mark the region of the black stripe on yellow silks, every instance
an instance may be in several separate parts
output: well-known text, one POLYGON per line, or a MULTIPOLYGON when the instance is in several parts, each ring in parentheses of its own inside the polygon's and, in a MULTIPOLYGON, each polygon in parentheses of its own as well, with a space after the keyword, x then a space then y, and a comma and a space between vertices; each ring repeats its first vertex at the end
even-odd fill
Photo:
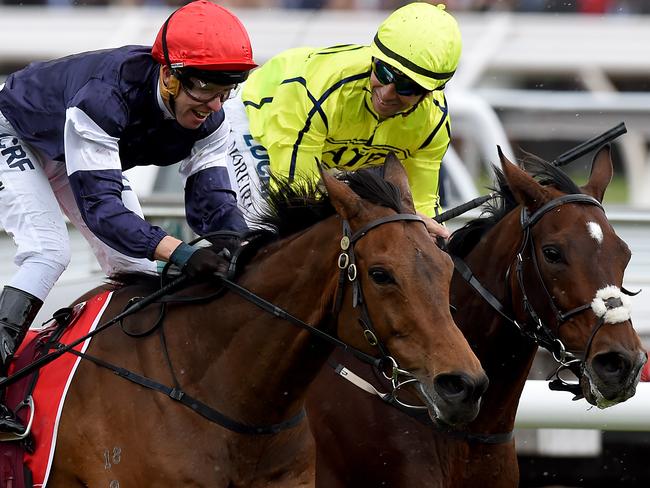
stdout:
MULTIPOLYGON (((433 102, 443 113, 443 114, 440 120, 433 130, 426 139, 420 146, 418 149, 422 149, 431 143, 431 142, 441 127, 444 122, 445 124, 448 120, 448 109, 447 105, 441 106, 434 98, 433 102)), ((447 130, 449 130, 449 126, 447 123, 447 130)), ((446 104, 446 98, 445 101, 446 104)))
POLYGON ((243 102, 244 106, 250 106, 254 108, 259 110, 264 104, 269 103, 273 101, 273 97, 266 97, 261 99, 259 104, 257 104, 251 101, 245 101, 243 102))
POLYGON ((307 118, 303 127, 299 132, 293 147, 290 164, 289 177, 289 181, 293 181, 295 175, 297 160, 297 156, 301 141, 305 133, 310 129, 312 119, 316 113, 320 114, 327 129, 328 123, 326 115, 322 109, 322 105, 329 96, 336 90, 347 83, 370 77, 370 71, 351 76, 338 81, 324 92, 318 100, 306 89, 306 81, 301 77, 284 80, 282 83, 298 82, 304 86, 310 99, 314 105, 312 109, 308 112, 307 118))

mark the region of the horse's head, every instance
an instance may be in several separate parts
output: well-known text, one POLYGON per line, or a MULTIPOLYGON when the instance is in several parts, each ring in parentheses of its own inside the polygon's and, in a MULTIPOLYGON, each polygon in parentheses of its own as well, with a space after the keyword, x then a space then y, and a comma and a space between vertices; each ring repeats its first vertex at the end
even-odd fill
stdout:
POLYGON ((338 319, 338 335, 346 342, 372 355, 382 357, 385 371, 398 389, 408 378, 433 419, 452 425, 469 422, 477 415, 481 396, 487 388, 487 378, 479 362, 451 317, 449 303, 449 288, 453 267, 450 258, 437 247, 420 219, 416 217, 405 171, 400 162, 395 157, 388 157, 385 167, 385 179, 394 191, 394 208, 374 203, 356 193, 351 187, 323 172, 323 178, 332 204, 342 220, 344 232, 349 224, 349 236, 342 241, 339 263, 344 281, 339 282, 338 289, 345 291, 338 319))
POLYGON ((521 218, 523 237, 517 259, 510 269, 510 280, 519 322, 542 345, 551 350, 556 358, 567 365, 579 376, 582 393, 591 404, 604 408, 623 401, 634 395, 641 369, 647 358, 631 322, 627 297, 622 286, 623 276, 631 255, 629 248, 617 235, 609 222, 601 205, 606 188, 614 174, 608 145, 597 152, 588 182, 584 187, 571 189, 568 178, 548 164, 544 168, 547 184, 542 184, 500 155, 504 175, 515 198, 523 207, 521 218))

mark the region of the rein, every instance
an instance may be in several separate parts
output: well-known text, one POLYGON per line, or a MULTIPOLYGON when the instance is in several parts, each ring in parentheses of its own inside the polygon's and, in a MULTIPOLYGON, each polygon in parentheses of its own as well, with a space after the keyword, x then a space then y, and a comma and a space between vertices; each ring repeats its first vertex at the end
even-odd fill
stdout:
POLYGON ((359 388, 372 395, 378 396, 381 400, 424 425, 431 426, 436 430, 450 437, 469 442, 484 444, 501 444, 509 442, 513 439, 513 431, 508 432, 488 434, 481 434, 457 430, 433 423, 426 411, 426 407, 406 404, 395 396, 395 385, 393 391, 389 393, 384 393, 380 391, 373 385, 347 368, 340 364, 330 364, 335 373, 359 388))
MULTIPOLYGON (((266 426, 254 426, 233 420, 184 392, 177 383, 173 388, 151 379, 115 365, 93 356, 75 351, 74 347, 153 303, 190 302, 202 301, 216 297, 219 293, 197 298, 182 298, 164 297, 186 281, 186 276, 182 275, 155 292, 138 300, 130 300, 125 310, 97 328, 69 344, 62 345, 10 376, 0 380, 0 390, 53 361, 64 353, 69 352, 110 370, 119 376, 142 386, 162 393, 184 405, 210 421, 239 434, 258 435, 266 435, 275 434, 298 425, 305 417, 304 409, 291 418, 282 422, 266 426)), ((362 303, 359 321, 364 329, 364 335, 370 344, 378 348, 382 356, 376 358, 303 321, 284 310, 225 277, 217 276, 224 287, 271 314, 306 330, 318 338, 342 349, 381 372, 388 378, 393 378, 396 383, 395 389, 416 380, 410 372, 400 369, 395 359, 388 355, 387 350, 376 335, 364 301, 361 286, 356 280, 357 274, 352 245, 374 228, 387 223, 399 221, 415 221, 424 222, 419 216, 411 214, 396 214, 373 221, 360 229, 351 236, 349 224, 344 219, 341 246, 343 251, 338 261, 338 266, 341 271, 335 307, 335 314, 339 311, 345 275, 353 284, 353 308, 362 303), (387 365, 392 368, 390 377, 386 375, 383 368, 387 365), (402 375, 410 377, 404 382, 400 383, 397 378, 402 375), (344 265, 341 257, 345 254, 349 260, 344 265)), ((162 315, 150 330, 143 334, 127 334, 135 337, 153 332, 162 323, 162 315)), ((163 351, 168 350, 162 333, 163 351)))
POLYGON ((402 220, 423 221, 420 217, 410 214, 398 214, 370 223, 352 234, 347 222, 343 221, 343 236, 340 243, 341 251, 338 261, 338 265, 340 269, 339 280, 334 308, 335 315, 340 310, 345 285, 348 281, 352 283, 353 289, 353 308, 360 308, 359 321, 369 344, 378 348, 381 358, 371 365, 386 379, 390 381, 390 392, 383 392, 379 390, 372 384, 359 376, 341 364, 329 364, 337 375, 370 394, 377 396, 384 402, 426 425, 431 425, 437 430, 452 437, 469 442, 485 444, 500 444, 510 442, 513 436, 512 432, 489 434, 480 434, 453 430, 434 423, 426 413, 427 407, 423 405, 414 405, 399 399, 397 394, 400 389, 409 384, 417 382, 414 376, 409 372, 400 368, 394 358, 390 356, 378 337, 372 325, 357 276, 353 245, 371 229, 384 223, 402 220), (391 366, 391 374, 386 374, 381 364, 391 366))
POLYGON ((339 256, 337 264, 340 270, 338 287, 333 311, 335 316, 340 312, 345 282, 350 281, 353 286, 353 308, 361 307, 359 320, 368 343, 380 351, 381 356, 376 358, 305 322, 279 307, 232 281, 222 277, 221 282, 227 289, 274 316, 306 330, 318 338, 344 350, 363 362, 382 372, 385 366, 393 367, 393 375, 400 374, 412 375, 398 367, 396 360, 389 355, 385 347, 378 338, 369 315, 360 284, 357 280, 357 271, 353 249, 355 243, 367 234, 370 230, 387 223, 402 221, 416 221, 425 224, 422 218, 413 214, 397 214, 377 219, 364 226, 352 235, 348 221, 343 220, 343 236, 340 242, 342 252, 339 256))
POLYGON ((169 283, 153 293, 134 303, 122 312, 106 322, 98 326, 92 331, 74 341, 47 354, 14 373, 10 376, 0 379, 0 390, 4 389, 32 372, 37 370, 43 367, 65 353, 70 351, 79 344, 121 321, 122 319, 143 309, 147 306, 158 301, 162 297, 170 293, 187 280, 186 276, 179 276, 169 283))
POLYGON ((180 403, 210 421, 238 434, 253 435, 272 435, 297 426, 306 416, 304 409, 294 416, 284 421, 275 424, 258 426, 242 423, 230 418, 183 391, 180 386, 170 387, 160 383, 150 378, 146 377, 104 361, 99 358, 72 349, 69 352, 112 371, 119 376, 143 387, 166 394, 170 398, 180 403))

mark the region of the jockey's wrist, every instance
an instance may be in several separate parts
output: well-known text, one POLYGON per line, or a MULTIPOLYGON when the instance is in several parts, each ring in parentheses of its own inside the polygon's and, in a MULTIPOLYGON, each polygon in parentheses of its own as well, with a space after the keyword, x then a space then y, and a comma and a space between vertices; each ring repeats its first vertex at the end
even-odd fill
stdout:
POLYGON ((171 255, 174 251, 183 241, 175 237, 167 235, 159 242, 154 251, 154 259, 164 261, 166 262, 169 261, 171 255))
POLYGON ((177 266, 178 268, 183 269, 191 257, 199 248, 194 247, 184 242, 181 242, 172 253, 169 258, 169 262, 177 266))

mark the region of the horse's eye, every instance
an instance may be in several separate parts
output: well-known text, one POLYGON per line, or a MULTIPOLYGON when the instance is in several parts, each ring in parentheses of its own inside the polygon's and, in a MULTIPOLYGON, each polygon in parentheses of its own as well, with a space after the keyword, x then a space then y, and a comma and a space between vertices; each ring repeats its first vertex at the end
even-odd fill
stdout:
POLYGON ((369 269, 368 273, 372 280, 376 283, 382 285, 390 284, 395 282, 392 276, 389 272, 382 268, 374 267, 369 269))
POLYGON ((546 247, 542 250, 545 260, 549 263, 557 263, 562 261, 562 255, 556 248, 552 247, 546 247))

